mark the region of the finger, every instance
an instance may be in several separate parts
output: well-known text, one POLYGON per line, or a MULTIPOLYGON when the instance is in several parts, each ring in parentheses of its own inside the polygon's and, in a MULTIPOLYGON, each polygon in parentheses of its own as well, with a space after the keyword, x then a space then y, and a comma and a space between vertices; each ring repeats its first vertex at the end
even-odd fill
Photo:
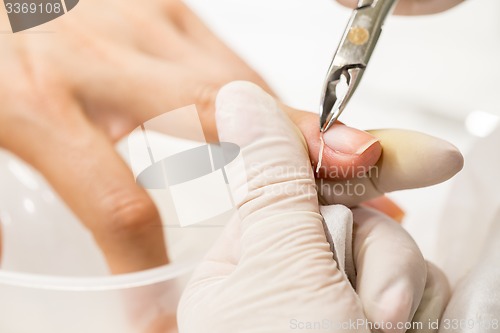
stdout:
POLYGON ((239 263, 251 261, 258 257, 263 259, 271 257, 289 265, 283 272, 294 272, 297 278, 309 273, 300 271, 305 261, 312 260, 320 267, 329 270, 328 275, 343 280, 343 276, 334 264, 324 231, 322 218, 319 211, 313 175, 304 142, 297 129, 290 120, 278 107, 276 101, 257 86, 247 82, 234 82, 222 88, 217 98, 217 124, 221 141, 231 142, 241 146, 241 160, 230 163, 226 171, 234 201, 239 214, 240 252, 239 263))
MULTIPOLYGON (((215 97, 221 86, 234 79, 246 79, 237 75, 222 76, 180 64, 166 62, 135 52, 108 52, 116 56, 111 63, 105 61, 97 64, 88 70, 79 73, 70 79, 82 104, 92 119, 98 121, 102 113, 116 115, 110 120, 116 120, 118 116, 132 119, 130 131, 137 125, 164 113, 194 104, 196 106, 205 135, 208 141, 217 141, 217 132, 215 122, 215 97)), ((178 122, 177 126, 187 135, 193 131, 193 124, 189 122, 178 122)), ((211 63, 206 66, 214 71, 219 71, 211 63)))
MULTIPOLYGON (((384 215, 372 210, 364 208, 357 208, 353 210, 354 224, 354 242, 353 247, 355 267, 357 272, 356 289, 364 308, 367 318, 374 323, 391 323, 393 328, 411 320, 422 298, 427 276, 426 264, 418 247, 410 236, 396 223, 384 215)), ((405 332, 404 328, 391 330, 391 332, 405 332)))
POLYGON ((231 58, 224 58, 231 54, 236 58, 240 59, 210 31, 201 21, 182 1, 176 0, 161 1, 159 5, 155 5, 142 8, 138 11, 132 12, 126 5, 121 8, 127 15, 129 26, 141 26, 140 31, 131 31, 130 33, 134 38, 134 42, 137 50, 152 56, 184 65, 191 65, 196 68, 204 66, 206 60, 212 60, 210 56, 213 52, 218 52, 217 56, 225 63, 231 58), (192 30, 198 31, 200 27, 204 28, 193 37, 192 30))
POLYGON ((135 33, 135 43, 138 49, 146 54, 156 57, 162 60, 184 62, 184 60, 192 58, 193 54, 196 54, 201 50, 197 45, 189 40, 179 28, 175 21, 164 19, 161 14, 156 11, 146 11, 136 18, 136 22, 131 22, 131 26, 141 26, 141 31, 135 33))
POLYGON ((172 23, 187 42, 188 41, 199 51, 203 51, 205 57, 190 57, 198 61, 206 59, 212 61, 214 58, 218 62, 230 68, 244 71, 247 75, 242 78, 256 83, 270 93, 271 91, 260 77, 256 82, 252 78, 256 78, 256 73, 232 50, 218 37, 211 31, 208 27, 184 2, 178 0, 170 1, 163 1, 165 21, 167 24, 172 23))
POLYGON ((247 82, 232 82, 221 89, 217 98, 217 124, 220 140, 237 144, 240 148, 243 161, 242 168, 231 170, 228 177, 232 175, 239 176, 231 186, 232 192, 236 194, 235 202, 239 209, 241 220, 252 226, 261 217, 271 216, 279 213, 308 212, 318 214, 318 205, 315 196, 313 176, 305 145, 297 129, 288 118, 278 107, 276 101, 257 86, 247 82), (283 188, 288 182, 292 185, 288 188, 283 188))
POLYGON ((427 333, 437 332, 439 327, 438 323, 447 305, 450 298, 451 292, 447 278, 441 270, 431 263, 427 262, 427 277, 423 296, 420 304, 412 320, 412 328, 407 331, 407 333, 427 333))
MULTIPOLYGON (((205 102, 205 89, 209 90, 196 74, 189 69, 185 69, 182 65, 173 64, 136 53, 123 52, 120 59, 116 59, 116 63, 112 66, 106 62, 97 64, 87 71, 82 72, 70 79, 82 104, 93 121, 100 121, 99 116, 103 113, 120 116, 131 119, 129 130, 146 121, 166 112, 194 104, 201 110, 204 106, 199 101, 205 102)), ((213 128, 215 128, 214 112, 212 111, 204 122, 211 123, 213 128)), ((211 110, 213 110, 215 93, 207 94, 207 103, 211 103, 211 110)), ((188 123, 183 125, 188 133, 190 128, 188 123)), ((205 117, 205 113, 200 113, 200 117, 205 117)), ((112 117, 112 122, 118 117, 112 117)))
MULTIPOLYGON (((358 299, 349 283, 334 261, 325 234, 316 196, 313 176, 305 145, 300 134, 288 117, 279 109, 275 100, 256 85, 246 82, 234 82, 223 87, 217 98, 217 124, 221 141, 239 144, 241 151, 240 156, 225 168, 233 198, 238 211, 237 265, 228 277, 223 273, 203 281, 194 280, 195 288, 188 289, 181 301, 180 309, 196 306, 196 299, 202 297, 210 302, 214 295, 232 300, 241 300, 252 310, 255 306, 274 318, 273 325, 268 327, 269 331, 283 330, 282 320, 289 320, 286 312, 280 311, 276 301, 283 301, 289 307, 302 306, 315 299, 329 299, 345 311, 335 312, 336 318, 342 322, 350 319, 361 320, 364 316, 358 299)), ((331 317, 333 309, 326 307, 312 311, 306 307, 303 316, 312 320, 331 317)), ((237 318, 233 308, 224 304, 223 308, 230 318, 237 318)), ((228 257, 223 250, 216 258, 228 257)), ((186 314, 180 310, 180 322, 186 314)), ((229 324, 237 329, 239 322, 229 324)), ((218 266, 223 269, 231 266, 218 266)), ((235 248, 228 250, 234 253, 235 248)))
POLYGON ((369 131, 380 140, 383 148, 382 155, 376 165, 367 172, 352 180, 340 181, 318 180, 319 193, 323 201, 329 204, 342 204, 352 207, 364 201, 375 198, 392 191, 424 187, 440 183, 449 179, 463 168, 463 157, 457 148, 446 141, 424 134, 412 131, 388 129, 369 131))
MULTIPOLYGON (((215 93, 220 87, 218 82, 212 78, 218 69, 203 56, 199 56, 201 50, 191 47, 192 43, 186 40, 172 25, 155 18, 157 14, 147 17, 150 13, 142 10, 136 13, 126 15, 132 20, 139 22, 151 19, 152 23, 146 24, 152 37, 144 39, 144 31, 136 36, 137 42, 119 43, 108 43, 110 40, 97 40, 84 29, 76 26, 75 31, 79 40, 89 44, 88 52, 76 53, 73 57, 57 59, 58 70, 75 93, 86 113, 92 121, 107 130, 113 140, 119 139, 141 123, 163 113, 196 103, 201 111, 205 104, 199 105, 198 101, 207 101, 213 110, 215 93), (210 90, 212 84, 217 85, 213 93, 207 95, 206 90, 210 90), (194 58, 194 64, 181 60, 194 58), (85 70, 74 71, 74 68, 82 68, 84 66, 85 70), (90 61, 94 64, 89 67, 85 65, 90 61), (203 68, 210 68, 212 72, 208 72, 203 68), (163 52, 168 49, 168 55, 163 52), (165 61, 171 59, 176 61, 165 61)), ((62 36, 69 45, 75 45, 70 37, 62 36)), ((184 125, 185 133, 191 133, 192 127, 184 125)), ((210 114, 212 127, 215 128, 213 112, 210 114)))
MULTIPOLYGON (((335 123, 323 136, 325 145, 323 150, 321 167, 317 173, 317 177, 329 179, 350 179, 356 177, 361 173, 364 174, 379 160, 382 150, 381 146, 378 139, 372 135, 366 132, 346 126, 341 123, 335 123)), ((301 131, 306 140, 309 152, 309 156, 316 171, 317 169, 321 147, 319 121, 318 116, 313 113, 295 110, 282 105, 282 107, 301 131)))
MULTIPOLYGON (((398 15, 421 15, 432 14, 442 12, 451 8, 463 2, 465 0, 400 0, 396 8, 394 13, 398 15)), ((341 4, 348 7, 354 8, 358 5, 358 0, 336 0, 341 4)))
MULTIPOLYGON (((43 117, 20 108, 8 121, 9 126, 3 128, 0 137, 0 144, 15 153, 40 171, 93 234, 96 241, 103 251, 113 273, 120 273, 150 268, 166 263, 167 259, 159 215, 153 203, 144 190, 137 186, 131 172, 115 151, 113 146, 103 134, 91 126, 82 114, 79 107, 68 101, 53 97, 38 100, 36 104, 38 108, 44 108, 43 117)), ((34 106, 27 104, 22 104, 29 109, 34 106)))
POLYGON ((372 199, 362 203, 361 205, 367 207, 372 208, 386 215, 397 222, 401 223, 406 213, 393 201, 386 196, 380 196, 380 197, 372 199))
MULTIPOLYGON (((119 122, 123 122, 124 114, 131 118, 130 126, 121 130, 118 135, 112 135, 117 139, 139 124, 160 114, 192 104, 197 106, 207 140, 216 141, 217 137, 214 114, 215 96, 222 85, 234 80, 245 80, 257 83, 267 91, 272 92, 263 79, 210 31, 191 10, 180 1, 159 1, 168 15, 162 19, 159 13, 143 10, 138 13, 128 13, 131 19, 139 22, 148 21, 146 30, 138 34, 133 50, 106 44, 102 45, 92 40, 91 47, 96 50, 98 58, 92 67, 85 71, 78 72, 70 78, 87 112, 94 121, 106 122, 106 129, 119 122), (103 120, 103 114, 112 116, 103 120), (145 33, 152 38, 143 39, 145 33)), ((88 55, 84 58, 63 59, 62 64, 69 64, 67 71, 73 73, 72 69, 88 62, 88 55)), ((188 123, 178 123, 185 133, 193 132, 188 123)), ((89 35, 81 37, 89 39, 89 35)))
POLYGON ((176 0, 172 1, 164 1, 163 12, 167 22, 173 22, 178 30, 188 39, 193 41, 207 50, 218 53, 222 56, 227 56, 229 49, 184 2, 176 0))

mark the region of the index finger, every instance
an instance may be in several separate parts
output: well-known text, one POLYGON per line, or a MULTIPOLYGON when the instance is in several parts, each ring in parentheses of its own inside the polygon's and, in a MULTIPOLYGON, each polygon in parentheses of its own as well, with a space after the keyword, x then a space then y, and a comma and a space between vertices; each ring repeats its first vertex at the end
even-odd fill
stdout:
POLYGON ((356 289, 363 305, 367 318, 375 323, 392 323, 393 330, 383 328, 382 331, 403 332, 406 330, 398 326, 411 320, 419 304, 423 294, 427 275, 427 267, 422 255, 416 244, 410 236, 402 227, 382 214, 370 209, 358 208, 353 209, 354 227, 353 244, 354 260, 357 274, 356 283, 356 289))
POLYGON ((2 119, 2 130, 0 134, 0 144, 39 170, 92 233, 96 241, 101 248, 113 273, 122 273, 150 268, 167 263, 167 259, 160 218, 155 206, 145 191, 137 185, 130 170, 116 152, 110 140, 87 120, 77 104, 60 98, 49 99, 45 97, 32 104, 21 101, 9 104, 18 108, 14 111, 4 112, 2 119), (34 107, 38 107, 38 113, 29 111, 34 107))

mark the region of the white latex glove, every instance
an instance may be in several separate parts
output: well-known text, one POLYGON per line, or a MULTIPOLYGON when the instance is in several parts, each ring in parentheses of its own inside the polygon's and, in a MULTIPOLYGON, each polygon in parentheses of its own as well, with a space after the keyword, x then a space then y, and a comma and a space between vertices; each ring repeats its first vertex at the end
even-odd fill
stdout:
MULTIPOLYGON (((413 240, 398 224, 381 214, 371 210, 360 208, 354 210, 353 253, 357 274, 355 291, 335 261, 326 238, 322 217, 319 212, 315 182, 304 141, 292 122, 281 112, 272 98, 255 85, 243 82, 235 82, 221 89, 217 101, 217 124, 221 141, 232 142, 240 145, 243 162, 235 160, 226 168, 238 215, 228 225, 223 235, 200 266, 184 293, 178 311, 179 330, 183 333, 216 332, 279 332, 296 331, 302 325, 321 325, 308 331, 335 332, 344 331, 369 332, 367 325, 348 326, 352 322, 364 323, 365 319, 378 323, 391 322, 394 329, 397 323, 411 320, 422 298, 427 279, 426 263, 413 240)), ((336 218, 346 220, 352 218, 351 212, 342 205, 329 207, 336 211, 336 218)), ((434 278, 427 282, 428 286, 435 285, 434 278)), ((404 328, 384 331, 404 332, 404 328)))

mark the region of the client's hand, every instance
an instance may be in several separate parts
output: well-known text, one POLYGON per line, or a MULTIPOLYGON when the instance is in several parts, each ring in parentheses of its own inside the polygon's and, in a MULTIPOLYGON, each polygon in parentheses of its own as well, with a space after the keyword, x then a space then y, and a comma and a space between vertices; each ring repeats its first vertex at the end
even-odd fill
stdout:
MULTIPOLYGON (((274 99, 255 85, 243 82, 235 82, 224 87, 217 97, 217 125, 221 141, 237 143, 241 148, 241 158, 230 163, 226 170, 238 213, 194 275, 182 298, 178 314, 179 330, 184 333, 213 332, 282 332, 305 328, 312 332, 370 331, 365 319, 375 323, 386 323, 384 331, 405 332, 404 323, 411 321, 420 304, 418 318, 439 318, 448 297, 447 282, 436 269, 427 266, 414 241, 399 225, 385 216, 369 209, 358 208, 353 210, 354 226, 353 256, 357 274, 354 289, 334 259, 326 238, 317 198, 317 192, 305 141, 294 125, 279 108, 274 99), (425 288, 426 292, 425 302, 421 303, 425 288)), ((351 212, 342 205, 332 207, 336 219, 351 219, 351 212)))

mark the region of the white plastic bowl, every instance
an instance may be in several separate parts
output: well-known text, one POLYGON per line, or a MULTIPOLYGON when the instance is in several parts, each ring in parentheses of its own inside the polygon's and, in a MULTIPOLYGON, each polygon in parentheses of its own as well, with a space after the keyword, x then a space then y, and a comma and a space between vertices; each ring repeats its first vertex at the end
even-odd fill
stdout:
MULTIPOLYGON (((173 322, 179 297, 193 269, 221 231, 221 226, 195 226, 186 228, 165 225, 165 233, 172 263, 166 266, 135 273, 120 275, 110 275, 101 252, 90 234, 80 223, 40 176, 27 165, 8 153, 0 150, 0 220, 2 228, 2 255, 0 269, 0 333, 86 333, 90 332, 105 333, 156 333, 155 325, 162 328, 157 332, 165 332, 162 321, 173 322)), ((152 195, 161 197, 161 192, 152 195)))

